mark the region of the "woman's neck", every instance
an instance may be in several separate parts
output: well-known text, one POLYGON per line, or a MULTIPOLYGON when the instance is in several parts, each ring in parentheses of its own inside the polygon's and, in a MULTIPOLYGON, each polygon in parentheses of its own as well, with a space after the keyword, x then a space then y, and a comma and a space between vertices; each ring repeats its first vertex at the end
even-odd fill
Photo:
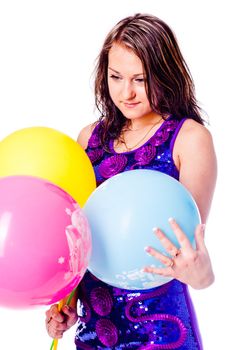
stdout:
POLYGON ((158 114, 154 113, 151 113, 140 118, 130 119, 127 121, 125 129, 127 130, 134 131, 143 130, 144 128, 148 128, 148 127, 160 122, 162 118, 162 116, 158 114))

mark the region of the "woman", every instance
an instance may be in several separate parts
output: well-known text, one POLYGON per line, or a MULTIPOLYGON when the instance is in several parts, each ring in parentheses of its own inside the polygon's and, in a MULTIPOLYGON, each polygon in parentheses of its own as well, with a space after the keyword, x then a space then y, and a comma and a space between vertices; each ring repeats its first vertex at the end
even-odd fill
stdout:
POLYGON ((96 69, 95 92, 97 107, 101 114, 99 122, 86 127, 79 133, 78 142, 86 151, 93 164, 98 184, 120 172, 143 168, 161 171, 179 180, 192 194, 199 208, 203 224, 198 226, 195 233, 196 251, 192 248, 185 234, 173 219, 169 221, 179 241, 181 248, 177 249, 160 230, 156 229, 155 233, 168 252, 174 258, 165 257, 151 247, 147 247, 147 252, 159 259, 165 266, 161 269, 144 267, 145 272, 156 273, 175 278, 163 286, 141 291, 131 291, 112 287, 99 280, 87 272, 78 288, 79 308, 80 318, 76 311, 76 296, 71 307, 65 306, 60 313, 54 304, 46 314, 46 324, 49 335, 54 338, 61 338, 64 331, 79 320, 75 339, 76 349, 202 349, 202 343, 187 285, 197 289, 205 288, 213 283, 214 277, 208 252, 204 242, 204 227, 210 208, 216 180, 216 159, 211 135, 205 127, 195 98, 193 81, 171 29, 161 20, 151 15, 137 14, 120 21, 107 36, 100 53, 96 69))

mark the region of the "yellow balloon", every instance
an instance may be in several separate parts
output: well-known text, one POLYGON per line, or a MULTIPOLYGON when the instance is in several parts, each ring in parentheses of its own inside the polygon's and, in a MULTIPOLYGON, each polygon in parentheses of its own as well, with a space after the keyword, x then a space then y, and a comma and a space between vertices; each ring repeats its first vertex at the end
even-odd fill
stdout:
POLYGON ((96 187, 96 183, 94 171, 91 163, 87 155, 80 145, 67 135, 48 127, 30 127, 24 129, 18 130, 9 135, 0 142, 0 177, 15 175, 23 175, 36 176, 47 180, 57 185, 71 195, 77 202, 82 207, 90 195, 96 187))

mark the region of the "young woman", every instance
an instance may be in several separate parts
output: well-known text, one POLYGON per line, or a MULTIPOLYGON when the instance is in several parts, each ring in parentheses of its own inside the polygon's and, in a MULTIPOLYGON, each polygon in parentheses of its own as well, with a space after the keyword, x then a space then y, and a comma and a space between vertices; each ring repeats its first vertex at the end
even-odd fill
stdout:
POLYGON ((165 257, 150 247, 146 251, 164 264, 162 270, 144 266, 146 272, 157 273, 175 278, 162 286, 146 290, 131 291, 112 287, 99 280, 87 271, 78 288, 79 310, 80 316, 77 315, 76 306, 77 295, 71 307, 66 306, 58 313, 57 305, 53 305, 46 313, 46 324, 49 335, 54 338, 61 338, 65 330, 77 322, 75 342, 77 349, 181 349, 192 350, 203 349, 194 311, 188 290, 188 285, 196 289, 206 288, 215 281, 210 259, 204 241, 204 227, 210 208, 216 180, 216 159, 211 135, 205 126, 195 97, 193 81, 173 33, 165 23, 152 15, 137 14, 120 21, 107 36, 100 53, 96 69, 95 92, 97 107, 101 114, 99 122, 83 128, 77 140, 86 151, 93 165, 98 184, 120 172, 136 169, 152 169, 163 172, 179 180, 192 194, 199 208, 203 224, 198 226, 195 233, 196 251, 192 248, 185 234, 173 219, 170 223, 179 241, 181 249, 177 249, 158 228, 155 233, 173 258, 165 257))

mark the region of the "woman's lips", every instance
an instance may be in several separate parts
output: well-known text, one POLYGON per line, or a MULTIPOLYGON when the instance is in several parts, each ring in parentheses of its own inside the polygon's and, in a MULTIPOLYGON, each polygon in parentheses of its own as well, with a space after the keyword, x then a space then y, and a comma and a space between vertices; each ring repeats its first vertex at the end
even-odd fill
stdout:
POLYGON ((139 103, 140 102, 134 103, 130 103, 124 102, 124 106, 127 108, 132 108, 136 107, 139 103))

